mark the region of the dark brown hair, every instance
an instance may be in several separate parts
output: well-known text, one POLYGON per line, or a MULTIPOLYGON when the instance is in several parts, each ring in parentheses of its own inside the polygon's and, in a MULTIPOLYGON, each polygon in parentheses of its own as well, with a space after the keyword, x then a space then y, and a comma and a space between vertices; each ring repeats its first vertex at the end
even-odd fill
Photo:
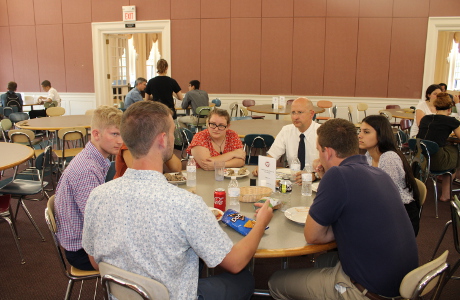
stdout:
POLYGON ((327 147, 334 149, 338 158, 345 158, 359 153, 359 143, 358 139, 357 130, 354 124, 344 119, 337 118, 329 120, 322 125, 317 129, 318 139, 318 143, 323 150, 327 147))

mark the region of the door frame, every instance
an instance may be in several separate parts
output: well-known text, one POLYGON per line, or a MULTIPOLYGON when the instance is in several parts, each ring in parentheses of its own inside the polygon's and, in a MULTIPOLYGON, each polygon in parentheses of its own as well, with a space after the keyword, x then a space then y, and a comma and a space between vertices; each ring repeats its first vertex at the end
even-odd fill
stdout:
POLYGON ((434 79, 436 63, 436 59, 438 36, 439 31, 460 31, 460 17, 430 17, 428 21, 427 36, 425 58, 423 81, 422 91, 421 94, 423 100, 425 97, 425 91, 428 86, 435 83, 434 79))
POLYGON ((108 22, 92 23, 92 39, 93 59, 94 83, 96 102, 96 107, 103 105, 113 105, 113 101, 110 98, 111 93, 110 92, 111 87, 108 83, 107 77, 107 60, 105 59, 106 51, 105 35, 110 34, 124 34, 147 33, 161 33, 162 41, 162 57, 169 62, 168 74, 171 69, 171 35, 170 20, 152 20, 150 21, 138 21, 134 22, 136 28, 125 28, 126 22, 108 22))

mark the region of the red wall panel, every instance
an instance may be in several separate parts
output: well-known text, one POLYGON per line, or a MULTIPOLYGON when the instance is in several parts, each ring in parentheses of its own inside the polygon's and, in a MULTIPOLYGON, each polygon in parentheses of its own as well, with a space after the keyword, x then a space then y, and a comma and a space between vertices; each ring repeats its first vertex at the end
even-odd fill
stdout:
POLYGON ((171 4, 169 0, 129 0, 129 5, 136 5, 136 16, 138 21, 145 20, 152 20, 171 19, 171 4))
POLYGON ((222 18, 229 18, 230 16, 230 0, 221 0, 217 1, 213 0, 201 0, 201 17, 204 18, 215 18, 213 19, 222 18))
POLYGON ((103 22, 118 21, 122 21, 123 16, 122 13, 122 6, 126 6, 130 5, 128 0, 93 0, 91 2, 92 6, 91 10, 92 14, 92 22, 103 22))
POLYGON ((427 17, 429 12, 430 0, 394 0, 394 7, 393 16, 396 17, 427 17))
POLYGON ((430 5, 429 16, 433 17, 436 16, 460 16, 460 1, 456 0, 431 0, 430 5))
POLYGON ((240 94, 260 94, 261 63, 261 59, 260 55, 261 51, 261 18, 233 18, 231 25, 231 93, 240 94))
POLYGON ((81 0, 77 1, 73 0, 62 0, 62 15, 63 23, 88 23, 92 21, 91 12, 91 0, 81 0))
POLYGON ((323 95, 324 59, 325 35, 325 18, 294 18, 293 48, 293 58, 292 89, 292 93, 298 95, 323 95))
POLYGON ((9 25, 8 18, 8 11, 7 0, 0 0, 0 27, 3 26, 7 26, 9 25))
MULTIPOLYGON (((93 61, 92 49, 91 30, 91 26, 90 22, 85 24, 64 24, 63 28, 64 38, 65 64, 67 92, 94 92, 94 84, 93 61)), ((98 60, 103 58, 94 58, 98 60)))
POLYGON ((311 17, 309 16, 318 17, 325 17, 326 15, 327 0, 294 0, 294 17, 311 17))
POLYGON ((359 15, 359 5, 360 1, 358 0, 327 0, 327 16, 330 17, 358 17, 359 15))
MULTIPOLYGON (((11 50, 10 36, 9 27, 0 27, 0 35, 2 38, 2 47, 0 47, 0 92, 3 93, 6 89, 7 85, 5 84, 10 81, 16 81, 14 74, 13 62, 11 50)), ((18 85, 18 90, 22 91, 23 87, 18 85)))
POLYGON ((324 83, 324 95, 331 96, 354 96, 355 89, 356 69, 357 42, 358 22, 358 18, 328 18, 326 22, 325 64, 324 83))
POLYGON ((171 19, 181 19, 200 18, 201 14, 200 5, 200 0, 171 0, 171 19))
POLYGON ((393 11, 393 0, 368 0, 364 1, 360 1, 359 6, 359 16, 362 17, 392 17, 393 11))
POLYGON ((245 0, 232 0, 231 3, 231 16, 232 18, 255 17, 261 17, 262 4, 262 0, 253 0, 249 1, 245 0))
POLYGON ((62 17, 61 0, 34 0, 34 4, 35 22, 37 24, 62 24, 62 17))
POLYGON ((230 93, 230 19, 201 19, 201 78, 208 88, 207 92, 214 93, 230 93))
POLYGON ((293 0, 266 0, 262 1, 262 17, 292 17, 293 15, 293 0))
POLYGON ((8 9, 8 17, 10 26, 23 25, 35 25, 35 21, 34 10, 33 0, 16 0, 12 1, 7 1, 8 9))

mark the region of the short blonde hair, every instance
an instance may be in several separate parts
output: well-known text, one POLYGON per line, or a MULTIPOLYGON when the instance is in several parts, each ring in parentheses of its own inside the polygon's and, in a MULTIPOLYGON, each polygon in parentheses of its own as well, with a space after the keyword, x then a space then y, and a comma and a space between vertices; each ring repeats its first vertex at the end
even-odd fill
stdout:
POLYGON ((96 129, 103 130, 110 126, 115 126, 116 128, 120 128, 121 121, 123 112, 120 110, 112 106, 102 105, 97 108, 94 112, 91 123, 91 130, 96 129))

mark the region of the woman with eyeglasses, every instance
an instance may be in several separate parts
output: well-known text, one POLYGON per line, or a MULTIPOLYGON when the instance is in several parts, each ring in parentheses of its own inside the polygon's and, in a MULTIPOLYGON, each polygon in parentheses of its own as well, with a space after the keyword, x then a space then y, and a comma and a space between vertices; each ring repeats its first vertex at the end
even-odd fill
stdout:
POLYGON ((196 133, 192 141, 187 149, 187 153, 193 155, 198 166, 205 170, 214 170, 214 161, 225 161, 225 167, 240 167, 244 166, 246 153, 243 149, 243 145, 237 133, 230 129, 230 116, 226 110, 219 109, 215 109, 210 112, 207 121, 207 129, 200 132, 196 133))

